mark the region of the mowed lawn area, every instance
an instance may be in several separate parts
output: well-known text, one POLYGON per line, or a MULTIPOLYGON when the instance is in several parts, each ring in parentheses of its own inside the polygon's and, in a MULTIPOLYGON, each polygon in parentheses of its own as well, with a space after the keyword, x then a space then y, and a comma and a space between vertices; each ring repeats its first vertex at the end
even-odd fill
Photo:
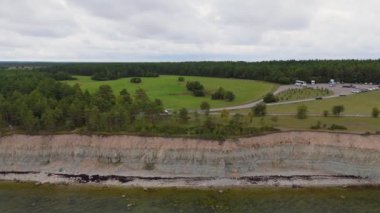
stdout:
POLYGON ((162 100, 165 107, 171 109, 179 109, 183 107, 190 109, 199 109, 201 102, 208 101, 212 108, 237 105, 246 103, 260 99, 267 93, 275 90, 278 85, 266 82, 250 80, 230 79, 220 78, 202 77, 184 76, 185 82, 178 82, 178 76, 171 76, 163 75, 157 78, 152 77, 142 78, 142 83, 138 84, 130 83, 130 78, 125 78, 109 81, 93 81, 90 76, 74 76, 78 80, 64 81, 71 85, 78 84, 83 90, 87 90, 91 93, 95 92, 99 87, 101 85, 110 85, 112 88, 115 94, 117 94, 123 89, 127 89, 132 94, 139 88, 144 89, 152 99, 158 98, 162 100), (219 100, 211 100, 210 94, 220 87, 222 87, 226 90, 232 91, 236 97, 235 101, 230 102, 219 100), (186 87, 186 81, 198 81, 204 85, 207 96, 205 97, 194 97, 191 92, 187 91, 186 87))
POLYGON ((346 108, 343 114, 364 115, 370 115, 374 107, 378 107, 380 110, 380 91, 373 91, 369 92, 352 95, 347 96, 328 99, 311 101, 309 102, 289 104, 284 105, 268 106, 268 113, 296 113, 297 107, 300 105, 306 105, 308 109, 308 113, 318 114, 322 114, 324 110, 329 110, 331 114, 331 108, 335 105, 342 105, 346 108))

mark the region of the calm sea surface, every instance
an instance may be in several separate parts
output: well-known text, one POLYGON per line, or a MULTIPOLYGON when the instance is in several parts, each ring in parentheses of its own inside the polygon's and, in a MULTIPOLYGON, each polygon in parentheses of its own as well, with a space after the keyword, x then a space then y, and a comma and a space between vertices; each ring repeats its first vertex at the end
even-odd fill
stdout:
POLYGON ((301 189, 279 188, 233 189, 224 189, 222 193, 215 189, 204 190, 168 188, 164 189, 150 189, 146 191, 140 188, 108 188, 84 186, 58 186, 48 185, 36 186, 32 184, 0 182, 0 213, 13 212, 52 212, 56 213, 61 212, 164 212, 239 212, 318 212, 324 213, 333 212, 341 212, 345 213, 352 212, 358 213, 365 212, 380 213, 380 187, 345 188, 305 188, 301 189))

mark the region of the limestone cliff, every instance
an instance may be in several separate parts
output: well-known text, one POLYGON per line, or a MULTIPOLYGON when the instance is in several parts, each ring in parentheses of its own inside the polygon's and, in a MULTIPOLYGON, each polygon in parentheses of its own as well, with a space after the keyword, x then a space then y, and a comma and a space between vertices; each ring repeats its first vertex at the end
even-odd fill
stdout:
POLYGON ((150 176, 215 177, 234 177, 264 175, 302 175, 306 174, 351 175, 366 177, 376 180, 380 180, 380 136, 366 136, 350 134, 306 132, 285 132, 249 138, 244 138, 222 142, 192 139, 125 136, 102 136, 66 135, 40 136, 18 135, 5 136, 0 138, 0 171, 34 171, 58 173, 62 172, 76 174, 82 173, 91 174, 104 174, 150 176))

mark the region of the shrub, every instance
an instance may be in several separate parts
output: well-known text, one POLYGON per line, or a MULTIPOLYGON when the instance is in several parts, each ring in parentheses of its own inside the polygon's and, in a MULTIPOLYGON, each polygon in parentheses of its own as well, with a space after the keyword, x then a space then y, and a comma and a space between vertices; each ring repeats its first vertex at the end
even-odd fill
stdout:
POLYGON ((160 99, 155 99, 155 101, 154 101, 156 105, 161 106, 163 106, 162 100, 160 99))
POLYGON ((233 92, 229 91, 225 91, 224 88, 221 87, 211 95, 211 99, 214 100, 222 100, 233 101, 235 98, 235 96, 233 92))
POLYGON ((332 112, 335 116, 340 116, 341 114, 345 109, 343 105, 335 105, 334 107, 333 105, 332 112))
POLYGON ((332 130, 347 130, 347 127, 340 125, 333 124, 327 129, 332 130))
POLYGON ((193 93, 193 95, 197 97, 201 97, 205 96, 205 94, 203 90, 194 90, 193 93))
POLYGON ((297 115, 296 115, 298 119, 306 119, 307 117, 307 107, 305 105, 301 105, 297 107, 297 115))
POLYGON ((205 111, 206 115, 208 115, 209 114, 210 106, 208 102, 205 101, 201 103, 200 108, 201 110, 205 111))
POLYGON ((314 129, 321 129, 321 123, 319 120, 316 125, 313 125, 309 128, 314 129))
POLYGON ((182 110, 181 108, 178 115, 181 122, 185 123, 189 120, 188 111, 186 108, 182 108, 182 110))
POLYGON ((379 113, 380 113, 379 109, 376 107, 375 106, 372 110, 372 117, 377 118, 379 117, 379 113))
POLYGON ((130 81, 132 83, 141 83, 142 82, 141 78, 137 77, 133 77, 135 78, 131 78, 130 81))
POLYGON ((326 117, 330 116, 329 115, 329 111, 328 110, 324 110, 323 112, 323 116, 326 117))
POLYGON ((200 82, 196 81, 190 81, 192 82, 187 82, 186 86, 189 91, 203 90, 204 88, 203 86, 200 82))
POLYGON ((186 86, 188 90, 193 92, 193 95, 197 97, 201 97, 205 96, 204 88, 202 84, 201 85, 198 81, 194 81, 192 82, 187 82, 186 86))
POLYGON ((224 109, 221 113, 220 115, 222 119, 228 120, 227 119, 229 118, 229 114, 230 114, 228 110, 224 109))
POLYGON ((260 103, 258 104, 251 109, 253 113, 256 117, 261 117, 266 115, 266 104, 264 103, 260 103))
POLYGON ((233 92, 229 91, 228 90, 225 94, 225 97, 224 97, 226 100, 231 102, 232 101, 235 99, 235 94, 233 92))
POLYGON ((180 82, 184 82, 185 80, 185 78, 181 76, 179 77, 178 78, 179 83, 180 82))
POLYGON ((225 95, 225 90, 221 87, 211 95, 211 99, 216 100, 223 100, 225 95))
POLYGON ((270 103, 277 102, 278 100, 274 95, 273 93, 269 93, 265 95, 263 99, 264 102, 266 103, 270 103))

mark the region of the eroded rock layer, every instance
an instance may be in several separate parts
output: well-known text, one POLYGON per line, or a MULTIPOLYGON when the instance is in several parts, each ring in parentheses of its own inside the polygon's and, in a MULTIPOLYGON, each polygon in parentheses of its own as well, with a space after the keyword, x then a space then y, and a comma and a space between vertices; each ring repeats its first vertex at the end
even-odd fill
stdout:
POLYGON ((306 132, 286 132, 222 142, 204 140, 154 137, 119 136, 99 136, 69 135, 37 136, 17 135, 0 137, 0 171, 28 171, 77 174, 83 173, 88 174, 148 176, 213 177, 234 177, 268 175, 351 175, 369 178, 375 180, 380 180, 380 136, 366 136, 350 134, 306 132))

